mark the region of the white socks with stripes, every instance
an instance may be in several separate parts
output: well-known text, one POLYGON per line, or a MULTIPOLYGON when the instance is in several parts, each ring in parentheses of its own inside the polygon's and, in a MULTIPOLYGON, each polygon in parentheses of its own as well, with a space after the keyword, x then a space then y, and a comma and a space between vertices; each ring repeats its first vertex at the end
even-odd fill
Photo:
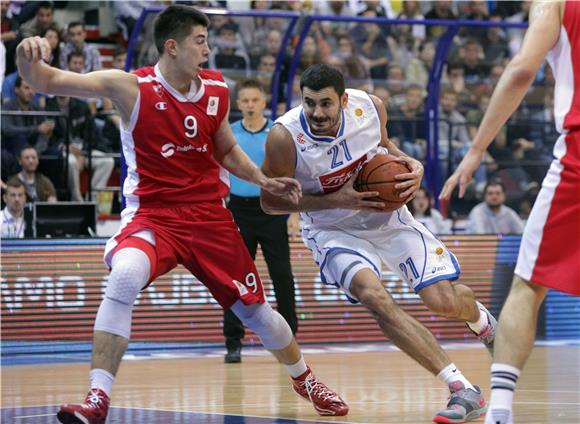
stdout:
POLYGON ((510 365, 495 363, 491 367, 491 394, 485 424, 509 424, 513 423, 512 405, 513 401, 515 387, 520 374, 520 370, 510 365))

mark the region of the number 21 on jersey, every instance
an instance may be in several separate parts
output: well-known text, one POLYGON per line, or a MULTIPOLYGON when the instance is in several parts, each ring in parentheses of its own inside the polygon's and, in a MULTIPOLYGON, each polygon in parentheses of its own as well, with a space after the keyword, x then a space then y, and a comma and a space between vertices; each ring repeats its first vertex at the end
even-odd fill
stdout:
POLYGON ((338 144, 333 146, 330 150, 328 150, 327 154, 332 156, 331 165, 331 169, 333 169, 343 165, 345 160, 348 162, 352 160, 352 157, 348 149, 347 140, 341 140, 338 144))

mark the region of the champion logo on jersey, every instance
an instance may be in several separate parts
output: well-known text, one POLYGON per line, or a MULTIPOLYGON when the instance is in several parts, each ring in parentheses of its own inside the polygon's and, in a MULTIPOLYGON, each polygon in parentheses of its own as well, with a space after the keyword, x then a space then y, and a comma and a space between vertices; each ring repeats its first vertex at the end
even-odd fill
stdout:
POLYGON ((243 284, 236 280, 232 280, 232 281, 236 287, 237 287, 241 297, 245 295, 249 293, 248 292, 247 288, 243 284))
POLYGON ((217 96, 209 96, 207 108, 206 112, 208 116, 216 116, 218 111, 219 103, 219 97, 217 96))
POLYGON ((167 110, 168 106, 166 102, 158 102, 155 104, 155 108, 160 111, 167 110))

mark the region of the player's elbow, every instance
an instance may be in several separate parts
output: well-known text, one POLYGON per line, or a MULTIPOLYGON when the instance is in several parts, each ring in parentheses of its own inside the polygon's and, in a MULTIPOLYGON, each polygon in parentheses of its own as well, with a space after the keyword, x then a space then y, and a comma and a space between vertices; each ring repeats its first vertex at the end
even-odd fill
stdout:
POLYGON ((509 73, 512 84, 518 85, 522 85, 526 86, 532 83, 537 73, 537 68, 531 65, 529 61, 526 61, 521 58, 516 57, 509 66, 510 66, 509 73))

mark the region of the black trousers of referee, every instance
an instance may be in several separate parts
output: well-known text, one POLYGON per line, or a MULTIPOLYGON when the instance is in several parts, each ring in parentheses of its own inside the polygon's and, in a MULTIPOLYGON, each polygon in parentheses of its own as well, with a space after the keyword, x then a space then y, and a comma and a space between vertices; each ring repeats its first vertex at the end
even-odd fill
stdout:
MULTIPOLYGON (((268 215, 261 209, 258 197, 243 197, 231 195, 228 206, 240 231, 251 257, 255 260, 258 244, 260 244, 274 288, 278 312, 286 319, 294 335, 297 331, 298 323, 295 307, 295 290, 290 261, 290 253, 287 229, 287 215, 268 215)), ((231 310, 225 310, 224 315, 224 324, 223 331, 226 341, 226 347, 231 348, 241 346, 241 340, 244 336, 245 332, 243 324, 231 310)))

